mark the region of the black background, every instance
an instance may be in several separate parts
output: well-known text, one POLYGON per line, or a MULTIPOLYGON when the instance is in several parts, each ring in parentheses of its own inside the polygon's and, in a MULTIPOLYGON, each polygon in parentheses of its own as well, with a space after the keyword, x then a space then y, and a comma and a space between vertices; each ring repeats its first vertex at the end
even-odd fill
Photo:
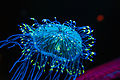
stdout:
MULTIPOLYGON (((73 0, 66 1, 68 0, 60 1, 54 1, 48 0, 50 1, 43 0, 45 1, 37 0, 19 0, 14 1, 10 0, 11 1, 7 1, 1 2, 0 9, 1 7, 0 16, 0 40, 4 40, 5 39, 11 35, 21 33, 19 30, 19 28, 17 25, 21 23, 26 21, 29 17, 35 17, 40 22, 42 19, 47 18, 51 20, 54 20, 53 17, 57 16, 58 21, 63 22, 66 20, 74 20, 77 22, 77 26, 81 26, 88 25, 95 29, 95 36, 97 40, 95 48, 97 54, 94 59, 94 63, 90 63, 86 68, 89 69, 93 68, 96 66, 98 66, 114 59, 120 57, 120 54, 115 52, 114 53, 114 48, 113 44, 115 44, 113 40, 115 39, 115 35, 114 34, 115 30, 119 28, 119 21, 120 21, 118 17, 120 17, 120 11, 119 13, 120 7, 117 5, 120 3, 114 0, 75 0, 71 1, 73 0), (96 19, 99 14, 105 15, 104 16, 104 20, 100 22, 96 19)), ((19 57, 20 51, 19 47, 11 48, 10 50, 6 47, 2 47, 4 48, 0 49, 0 80, 7 80, 8 78, 8 72, 10 68, 11 68, 13 64, 19 57)))

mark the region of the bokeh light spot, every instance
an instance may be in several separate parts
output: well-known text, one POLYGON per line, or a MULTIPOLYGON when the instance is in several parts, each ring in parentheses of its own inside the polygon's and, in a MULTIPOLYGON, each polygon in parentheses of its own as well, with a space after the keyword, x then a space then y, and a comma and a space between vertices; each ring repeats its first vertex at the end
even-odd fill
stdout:
POLYGON ((100 22, 104 20, 104 15, 100 14, 97 16, 97 21, 100 22))

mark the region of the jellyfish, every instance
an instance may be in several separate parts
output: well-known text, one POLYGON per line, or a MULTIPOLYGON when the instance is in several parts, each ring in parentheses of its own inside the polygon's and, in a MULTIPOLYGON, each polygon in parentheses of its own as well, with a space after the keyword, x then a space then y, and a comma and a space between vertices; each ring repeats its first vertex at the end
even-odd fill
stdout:
POLYGON ((76 22, 72 20, 61 23, 54 17, 55 20, 53 21, 48 20, 50 19, 43 19, 41 24, 34 18, 29 18, 34 22, 32 25, 26 24, 28 23, 23 23, 20 25, 18 25, 22 33, 20 34, 18 34, 12 35, 5 40, 1 41, 0 42, 0 48, 1 48, 9 44, 13 44, 7 48, 11 48, 16 46, 17 45, 19 46, 22 51, 21 51, 20 55, 21 55, 19 59, 16 61, 12 67, 9 72, 10 73, 12 72, 15 66, 18 66, 13 75, 11 78, 11 80, 23 80, 26 76, 26 80, 51 80, 59 80, 61 75, 64 73, 66 73, 64 80, 68 80, 72 79, 75 80, 77 76, 79 76, 85 72, 84 69, 83 61, 86 60, 92 61, 93 63, 93 56, 96 54, 93 50, 92 52, 92 47, 93 47, 96 40, 93 36, 93 31, 90 26, 81 26, 83 27, 76 26, 76 22), (49 72, 48 73, 44 78, 44 79, 40 77, 45 74, 45 73, 49 72), (53 73, 53 77, 52 75, 53 73))

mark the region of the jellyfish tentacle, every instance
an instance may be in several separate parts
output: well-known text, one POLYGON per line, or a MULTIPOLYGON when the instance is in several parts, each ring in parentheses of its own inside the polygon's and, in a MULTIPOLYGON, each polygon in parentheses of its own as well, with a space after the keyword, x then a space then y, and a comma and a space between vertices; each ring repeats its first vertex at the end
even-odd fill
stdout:
POLYGON ((12 71, 15 66, 20 60, 21 58, 22 60, 23 56, 22 54, 21 57, 16 61, 11 69, 10 69, 9 73, 12 71))
MULTIPOLYGON (((36 65, 32 68, 34 68, 31 76, 31 80, 32 80, 33 76, 36 66, 36 65)), ((38 58, 40 54, 37 54, 37 57, 35 63, 37 63, 38 58)))

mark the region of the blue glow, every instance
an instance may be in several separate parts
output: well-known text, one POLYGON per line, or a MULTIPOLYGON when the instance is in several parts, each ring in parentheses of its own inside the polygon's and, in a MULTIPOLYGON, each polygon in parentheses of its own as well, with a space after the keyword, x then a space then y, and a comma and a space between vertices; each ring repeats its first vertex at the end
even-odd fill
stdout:
POLYGON ((32 18, 29 18, 34 21, 34 24, 30 25, 24 23, 21 25, 17 25, 19 26, 22 33, 23 34, 16 34, 9 37, 6 40, 0 41, 1 44, 0 47, 1 48, 6 45, 12 43, 13 45, 7 48, 11 48, 15 46, 15 45, 19 45, 22 50, 21 55, 21 57, 15 62, 13 66, 9 72, 11 72, 16 65, 19 64, 21 65, 19 66, 11 79, 12 80, 23 80, 25 77, 28 71, 28 68, 31 67, 31 69, 28 76, 27 75, 27 80, 39 80, 41 76, 45 74, 46 70, 47 65, 48 66, 50 67, 49 72, 49 73, 45 78, 44 80, 48 78, 54 80, 59 79, 62 74, 62 73, 67 72, 65 79, 66 80, 66 79, 70 80, 72 78, 75 80, 77 76, 79 76, 84 73, 83 59, 84 60, 88 60, 93 61, 92 59, 95 54, 91 49, 93 46, 95 42, 95 38, 93 36, 93 30, 89 27, 91 26, 76 27, 76 22, 71 20, 70 21, 66 21, 62 24, 56 20, 56 16, 55 19, 55 21, 51 21, 48 19, 44 19, 42 20, 43 24, 39 24, 36 19, 32 18), (54 72, 53 71, 57 72, 52 76, 50 75, 54 72))

